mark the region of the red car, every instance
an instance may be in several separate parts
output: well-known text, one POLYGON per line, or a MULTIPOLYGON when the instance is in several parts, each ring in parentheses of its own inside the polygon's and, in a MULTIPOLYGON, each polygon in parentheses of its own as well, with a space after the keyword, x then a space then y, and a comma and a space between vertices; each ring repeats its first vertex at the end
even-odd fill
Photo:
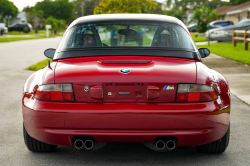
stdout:
POLYGON ((167 16, 146 14, 110 14, 108 15, 100 15, 88 16, 77 19, 67 29, 57 49, 49 49, 44 52, 47 57, 53 59, 52 63, 31 75, 25 83, 22 101, 24 140, 28 149, 35 152, 47 152, 54 151, 58 145, 69 146, 74 146, 78 149, 89 150, 95 150, 101 148, 108 142, 142 142, 151 149, 162 152, 172 150, 179 146, 196 146, 198 151, 206 153, 223 153, 228 146, 230 130, 230 96, 228 83, 222 75, 204 65, 201 60, 209 55, 210 51, 205 48, 198 49, 184 24, 176 18, 167 16))

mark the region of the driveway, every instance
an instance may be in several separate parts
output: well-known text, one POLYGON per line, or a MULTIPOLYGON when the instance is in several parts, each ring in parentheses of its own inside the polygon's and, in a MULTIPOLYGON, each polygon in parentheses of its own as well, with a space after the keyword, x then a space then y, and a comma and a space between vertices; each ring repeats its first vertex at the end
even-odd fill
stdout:
POLYGON ((228 59, 219 56, 214 54, 210 54, 208 58, 204 58, 203 61, 207 66, 219 72, 224 76, 225 76, 229 83, 230 89, 230 91, 243 101, 249 104, 250 106, 250 66, 228 59))
MULTIPOLYGON (((140 143, 110 143, 100 150, 93 152, 79 151, 72 147, 67 147, 59 146, 56 153, 33 153, 27 150, 23 140, 22 131, 22 116, 21 105, 22 89, 25 81, 33 72, 25 70, 26 67, 44 59, 43 51, 47 48, 56 47, 61 38, 52 38, 50 39, 44 39, 4 43, 0 43, 0 57, 1 61, 0 70, 0 135, 0 165, 78 165, 154 165, 244 165, 250 165, 249 155, 250 149, 250 106, 240 100, 232 93, 231 128, 231 135, 229 147, 226 152, 220 155, 211 155, 199 153, 192 147, 180 147, 171 152, 165 153, 158 153, 150 150, 140 143)), ((242 86, 245 80, 249 81, 248 71, 245 72, 245 66, 236 62, 227 60, 223 58, 213 55, 203 60, 207 65, 225 74, 231 86, 233 93, 237 92, 240 94, 248 95, 249 91, 244 90, 240 91, 236 89, 242 86), (241 71, 241 74, 237 73, 236 70, 241 71), (227 67, 226 64, 233 65, 227 67)), ((250 66, 246 66, 247 71, 250 66)))

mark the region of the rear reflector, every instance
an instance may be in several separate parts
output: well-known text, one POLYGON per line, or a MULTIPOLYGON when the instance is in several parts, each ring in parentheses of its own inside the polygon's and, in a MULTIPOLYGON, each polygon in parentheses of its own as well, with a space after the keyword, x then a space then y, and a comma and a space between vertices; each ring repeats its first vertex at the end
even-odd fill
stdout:
POLYGON ((73 102, 74 100, 73 89, 71 84, 46 84, 48 85, 43 85, 39 86, 35 93, 35 98, 39 100, 48 101, 56 101, 69 102, 73 102))
POLYGON ((177 95, 176 102, 201 102, 212 101, 216 99, 217 99, 217 95, 213 87, 211 86, 206 85, 192 84, 179 84, 178 86, 178 90, 177 95))

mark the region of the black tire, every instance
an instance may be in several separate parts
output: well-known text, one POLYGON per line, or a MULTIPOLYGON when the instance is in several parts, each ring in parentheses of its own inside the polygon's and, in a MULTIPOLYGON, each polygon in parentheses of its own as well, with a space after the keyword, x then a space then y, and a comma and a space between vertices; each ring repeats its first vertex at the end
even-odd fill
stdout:
POLYGON ((230 134, 230 123, 228 129, 226 133, 222 138, 218 140, 204 145, 198 146, 196 147, 199 152, 211 154, 219 154, 224 152, 228 146, 229 142, 230 134))
POLYGON ((33 152, 52 152, 56 150, 57 145, 52 145, 44 143, 33 138, 28 134, 23 124, 23 129, 24 141, 28 149, 33 152))

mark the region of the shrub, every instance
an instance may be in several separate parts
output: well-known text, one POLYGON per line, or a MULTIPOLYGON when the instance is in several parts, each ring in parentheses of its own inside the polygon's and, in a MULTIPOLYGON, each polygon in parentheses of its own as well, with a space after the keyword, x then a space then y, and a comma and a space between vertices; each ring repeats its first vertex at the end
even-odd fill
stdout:
POLYGON ((38 33, 39 29, 37 28, 35 28, 35 33, 38 33))
POLYGON ((25 27, 23 30, 24 33, 29 33, 29 29, 25 27))

